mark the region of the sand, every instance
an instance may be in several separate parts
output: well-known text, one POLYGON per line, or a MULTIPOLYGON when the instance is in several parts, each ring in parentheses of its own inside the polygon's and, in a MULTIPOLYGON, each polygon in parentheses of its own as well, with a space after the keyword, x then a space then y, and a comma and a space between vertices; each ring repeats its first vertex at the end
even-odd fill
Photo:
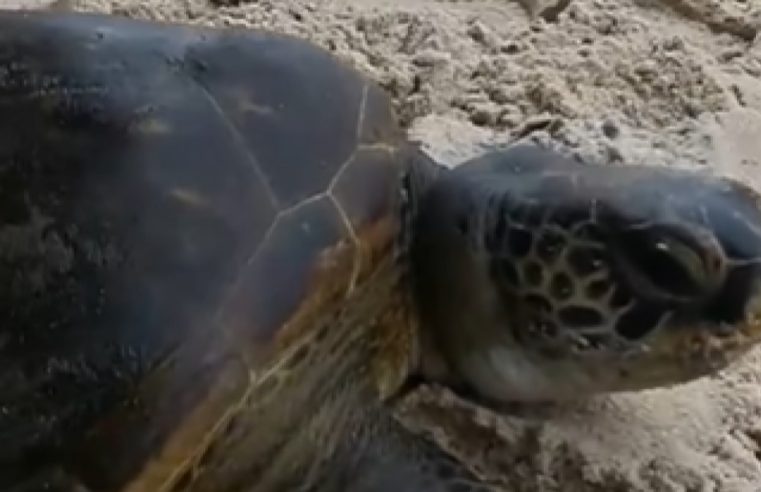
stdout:
MULTIPOLYGON (((215 5, 203 0, 59 0, 59 7, 110 12, 130 16, 217 25, 259 26, 295 34, 327 47, 383 85, 392 94, 405 127, 436 158, 452 166, 487 149, 523 138, 546 143, 564 152, 608 163, 695 167, 739 177, 761 189, 761 34, 761 0, 593 0, 512 2, 508 0, 264 0, 252 1, 218 0, 215 5)), ((642 491, 761 492, 761 348, 719 375, 675 388, 603 397, 562 408, 542 409, 541 416, 505 416, 472 406, 440 388, 427 388, 408 400, 409 419, 508 491, 642 491), (484 436, 473 449, 457 448, 452 435, 484 436)), ((39 7, 47 0, 0 0, 0 6, 39 7)))

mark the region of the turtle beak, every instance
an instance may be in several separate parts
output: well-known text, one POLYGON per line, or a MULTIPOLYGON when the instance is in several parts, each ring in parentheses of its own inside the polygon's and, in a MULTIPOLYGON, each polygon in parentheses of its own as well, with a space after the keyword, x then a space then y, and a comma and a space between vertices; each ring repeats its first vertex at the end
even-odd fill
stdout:
POLYGON ((734 297, 738 302, 742 301, 748 310, 758 306, 756 298, 761 295, 761 195, 749 187, 736 181, 724 180, 728 185, 718 198, 723 199, 721 204, 713 205, 709 202, 705 207, 708 219, 714 228, 714 233, 725 254, 729 271, 724 283, 725 294, 734 297))
POLYGON ((755 341, 761 341, 761 288, 759 288, 757 293, 750 303, 750 307, 747 318, 745 331, 747 332, 748 337, 753 339, 755 341))
POLYGON ((727 200, 713 205, 707 204, 706 209, 709 219, 714 226, 715 237, 720 244, 726 258, 725 263, 726 272, 720 287, 707 307, 705 314, 708 319, 715 321, 717 327, 712 333, 719 339, 723 338, 727 344, 736 345, 738 349, 747 348, 761 341, 761 195, 745 185, 732 180, 725 180, 726 187, 722 198, 727 200))
POLYGON ((756 268, 756 276, 753 288, 753 293, 749 298, 746 309, 744 322, 740 323, 739 328, 737 331, 740 338, 739 342, 741 345, 749 347, 761 342, 761 263, 756 268))

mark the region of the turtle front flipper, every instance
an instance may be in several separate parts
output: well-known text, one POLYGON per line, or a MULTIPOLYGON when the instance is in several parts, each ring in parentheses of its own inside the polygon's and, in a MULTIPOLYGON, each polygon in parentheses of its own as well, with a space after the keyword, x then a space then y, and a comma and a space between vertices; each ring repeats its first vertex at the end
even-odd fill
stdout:
POLYGON ((340 475, 346 482, 335 480, 332 486, 317 489, 323 491, 392 492, 486 492, 499 490, 498 488, 485 483, 463 464, 443 450, 434 442, 407 429, 391 415, 385 415, 374 418, 376 422, 383 422, 368 441, 356 462, 336 462, 332 476, 338 477, 337 470, 341 471, 340 475))

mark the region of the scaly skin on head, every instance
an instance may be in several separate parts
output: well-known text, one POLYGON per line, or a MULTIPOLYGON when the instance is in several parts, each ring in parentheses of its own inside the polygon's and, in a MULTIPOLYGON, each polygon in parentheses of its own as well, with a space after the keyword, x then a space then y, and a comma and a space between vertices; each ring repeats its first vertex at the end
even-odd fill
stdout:
POLYGON ((581 397, 595 393, 644 389, 686 382, 724 368, 761 339, 761 202, 756 193, 729 180, 662 168, 592 166, 565 159, 553 153, 526 145, 480 157, 458 168, 438 181, 422 202, 410 257, 424 326, 446 367, 427 372, 488 401, 542 401, 581 397))

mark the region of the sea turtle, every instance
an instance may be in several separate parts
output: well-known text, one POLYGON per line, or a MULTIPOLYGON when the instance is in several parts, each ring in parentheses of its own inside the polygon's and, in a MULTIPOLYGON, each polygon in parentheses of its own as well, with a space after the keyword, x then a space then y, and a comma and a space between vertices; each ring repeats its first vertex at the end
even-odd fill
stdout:
POLYGON ((555 400, 681 383, 719 370, 753 345, 761 334, 761 199, 747 187, 725 178, 667 168, 590 164, 527 143, 496 149, 452 169, 436 163, 398 127, 385 91, 327 52, 303 40, 260 30, 224 29, 134 20, 99 14, 48 12, 0 12, 0 286, 0 488, 4 491, 454 491, 487 490, 490 484, 439 446, 406 428, 396 412, 399 396, 431 381, 488 405, 555 400))

